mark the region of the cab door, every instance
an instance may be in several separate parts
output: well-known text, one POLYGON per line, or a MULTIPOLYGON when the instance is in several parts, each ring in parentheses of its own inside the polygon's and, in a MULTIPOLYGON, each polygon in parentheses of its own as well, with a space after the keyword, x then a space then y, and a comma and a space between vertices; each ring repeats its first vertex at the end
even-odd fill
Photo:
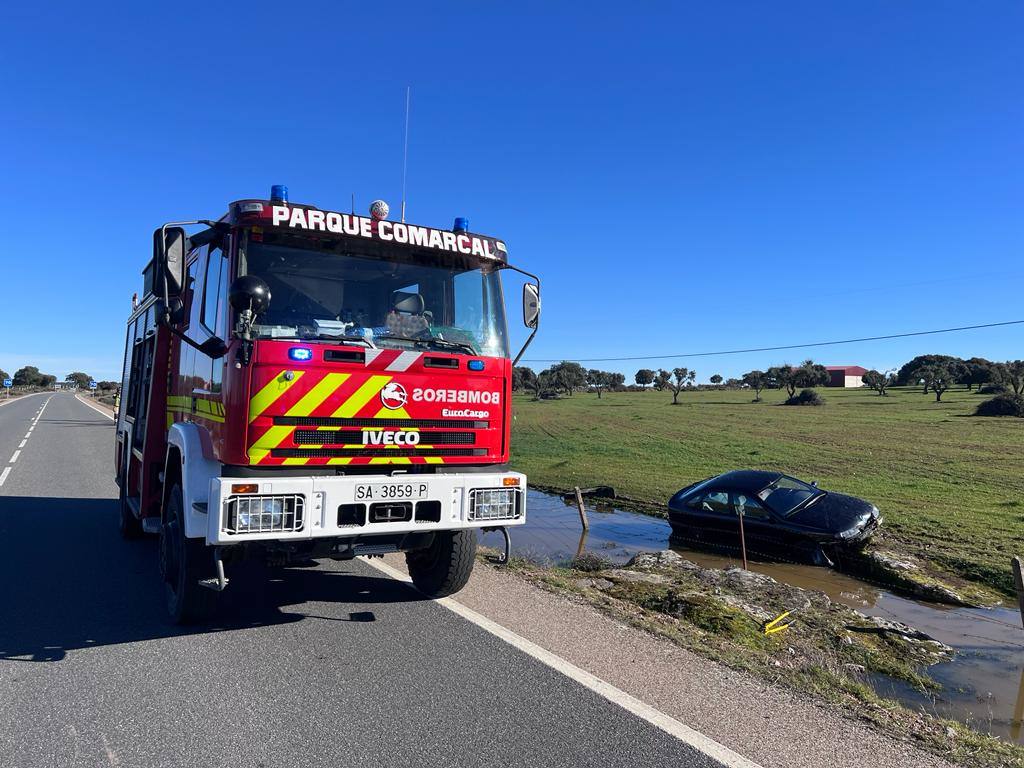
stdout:
MULTIPOLYGON (((225 340, 228 335, 228 320, 227 297, 229 278, 229 262, 226 237, 201 248, 198 265, 198 282, 190 326, 190 336, 196 343, 201 344, 215 336, 225 340)), ((223 440, 221 435, 225 412, 223 394, 224 371, 227 357, 213 358, 195 349, 194 377, 192 382, 190 410, 192 419, 208 429, 215 445, 223 440)))

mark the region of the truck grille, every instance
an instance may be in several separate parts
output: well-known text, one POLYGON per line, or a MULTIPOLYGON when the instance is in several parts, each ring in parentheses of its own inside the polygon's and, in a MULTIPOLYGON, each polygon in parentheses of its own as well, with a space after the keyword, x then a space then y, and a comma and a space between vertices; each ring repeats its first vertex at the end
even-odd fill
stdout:
MULTIPOLYGON (((361 445, 363 440, 362 431, 352 430, 317 430, 299 429, 294 432, 294 441, 296 445, 361 445)), ((434 432, 420 432, 420 441, 427 445, 473 445, 476 441, 476 435, 472 432, 459 432, 438 431, 434 432)))
POLYGON ((452 457, 465 456, 487 456, 487 449, 461 448, 432 448, 420 449, 398 448, 369 448, 361 449, 339 448, 277 448, 271 450, 271 456, 279 458, 313 458, 336 457, 403 457, 426 456, 452 457))
POLYGON ((229 497, 225 503, 223 530, 228 533, 240 534, 246 533, 287 532, 301 531, 303 527, 304 497, 300 495, 246 495, 229 497))
POLYGON ((441 428, 488 429, 491 424, 487 421, 481 421, 458 419, 412 419, 390 418, 349 418, 305 416, 273 416, 273 424, 280 426, 371 428, 441 428))

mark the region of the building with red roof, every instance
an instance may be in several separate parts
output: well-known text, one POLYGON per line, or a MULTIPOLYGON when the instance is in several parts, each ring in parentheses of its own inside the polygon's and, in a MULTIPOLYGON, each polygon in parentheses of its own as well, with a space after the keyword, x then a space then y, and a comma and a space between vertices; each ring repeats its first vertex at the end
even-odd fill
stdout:
POLYGON ((851 365, 845 366, 825 366, 831 378, 827 386, 834 387, 855 388, 864 386, 863 375, 869 370, 861 366, 851 365))

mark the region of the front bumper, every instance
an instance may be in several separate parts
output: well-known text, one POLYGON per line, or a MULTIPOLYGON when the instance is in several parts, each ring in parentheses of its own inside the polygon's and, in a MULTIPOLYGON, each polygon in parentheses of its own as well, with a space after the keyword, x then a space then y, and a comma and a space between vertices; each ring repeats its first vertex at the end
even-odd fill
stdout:
POLYGON ((207 544, 221 546, 256 541, 298 541, 322 538, 354 537, 520 525, 526 522, 526 477, 518 472, 495 473, 315 477, 243 478, 219 477, 211 480, 207 509, 207 544), (417 499, 386 501, 357 498, 357 487, 370 484, 410 484, 415 486, 417 499), (264 510, 260 532, 252 532, 252 510, 264 510), (255 493, 238 494, 231 492, 234 484, 258 485, 255 493), (504 505, 494 503, 496 499, 511 501, 504 505), (510 492, 495 495, 493 491, 510 492))

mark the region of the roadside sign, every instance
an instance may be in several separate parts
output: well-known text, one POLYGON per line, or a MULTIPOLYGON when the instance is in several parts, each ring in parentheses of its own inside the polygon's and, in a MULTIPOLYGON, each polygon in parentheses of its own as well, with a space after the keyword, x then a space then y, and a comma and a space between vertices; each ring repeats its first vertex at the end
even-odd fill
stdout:
POLYGON ((6 388, 11 388, 13 384, 13 382, 11 378, 5 378, 3 381, 3 386, 6 388))
POLYGON ((90 380, 89 384, 89 388, 92 390, 97 389, 97 382, 90 380))

